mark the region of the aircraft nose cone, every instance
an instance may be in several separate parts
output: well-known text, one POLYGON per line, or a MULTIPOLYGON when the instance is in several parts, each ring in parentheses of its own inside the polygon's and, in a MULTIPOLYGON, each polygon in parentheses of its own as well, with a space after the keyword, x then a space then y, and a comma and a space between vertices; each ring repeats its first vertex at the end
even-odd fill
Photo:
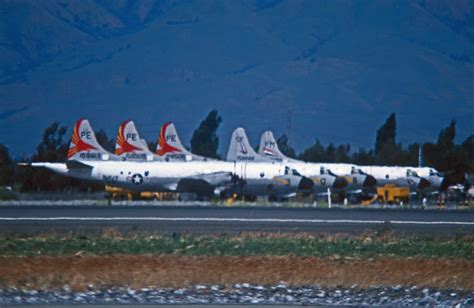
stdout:
POLYGON ((340 189, 345 188, 348 184, 347 180, 345 178, 341 177, 336 177, 336 178, 333 184, 333 188, 336 189, 340 189))
POLYGON ((374 176, 368 175, 367 175, 363 183, 363 187, 366 188, 372 187, 377 185, 377 181, 374 176))
POLYGON ((429 187, 431 184, 427 179, 423 178, 421 178, 419 183, 418 185, 418 189, 422 189, 421 190, 429 187))
POLYGON ((302 177, 299 183, 298 188, 300 190, 311 190, 313 188, 314 184, 314 182, 310 179, 306 177, 302 177))

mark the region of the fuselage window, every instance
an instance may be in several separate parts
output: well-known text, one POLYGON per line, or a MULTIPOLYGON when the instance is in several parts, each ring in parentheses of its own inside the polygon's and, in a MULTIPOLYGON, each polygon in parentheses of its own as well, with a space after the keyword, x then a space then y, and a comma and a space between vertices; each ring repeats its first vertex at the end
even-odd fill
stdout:
POLYGON ((147 176, 149 175, 149 171, 145 171, 144 175, 147 176))

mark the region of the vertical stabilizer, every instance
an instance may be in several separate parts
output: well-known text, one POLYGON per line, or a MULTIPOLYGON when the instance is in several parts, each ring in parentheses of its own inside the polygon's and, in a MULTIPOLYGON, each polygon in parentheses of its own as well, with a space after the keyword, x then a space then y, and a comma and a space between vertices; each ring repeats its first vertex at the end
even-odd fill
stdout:
POLYGON ((128 120, 123 122, 119 127, 116 143, 115 154, 125 160, 149 161, 153 159, 153 154, 148 148, 147 144, 145 140, 141 139, 133 121, 128 120))
POLYGON ((279 150, 278 145, 271 131, 266 131, 262 134, 259 147, 258 154, 276 161, 289 160, 283 153, 279 150))
POLYGON ((169 160, 176 161, 204 160, 208 160, 206 158, 195 155, 188 151, 182 144, 178 135, 175 127, 172 122, 168 122, 161 127, 155 154, 167 161, 169 160))
POLYGON ((227 161, 255 161, 253 162, 271 161, 269 158, 263 157, 257 154, 251 146, 249 142, 244 129, 240 127, 235 129, 232 135, 230 144, 227 156, 227 161))
POLYGON ((172 121, 164 124, 161 128, 159 138, 157 144, 156 154, 161 156, 170 153, 179 153, 190 154, 182 144, 178 135, 175 127, 172 121))
POLYGON ((87 119, 79 119, 75 124, 70 145, 67 156, 69 160, 115 160, 116 156, 110 154, 98 143, 94 133, 87 119))

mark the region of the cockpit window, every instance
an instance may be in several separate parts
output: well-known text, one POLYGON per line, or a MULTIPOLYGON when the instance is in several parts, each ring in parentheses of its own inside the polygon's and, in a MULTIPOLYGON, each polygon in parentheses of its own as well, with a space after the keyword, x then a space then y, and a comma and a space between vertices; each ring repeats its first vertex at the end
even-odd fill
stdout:
POLYGON ((296 169, 292 169, 292 174, 295 176, 301 176, 301 175, 296 169))

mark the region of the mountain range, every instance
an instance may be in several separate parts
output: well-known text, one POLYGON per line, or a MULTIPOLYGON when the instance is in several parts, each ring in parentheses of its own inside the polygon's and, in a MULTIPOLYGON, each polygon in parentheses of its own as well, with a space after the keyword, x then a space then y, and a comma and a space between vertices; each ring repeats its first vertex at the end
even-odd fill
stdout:
POLYGON ((474 2, 467 0, 306 1, 302 0, 123 0, 119 1, 89 0, 78 1, 56 0, 45 1, 3 0, 0 4, 0 143, 6 143, 14 155, 31 154, 40 141, 43 129, 56 120, 71 128, 77 118, 87 117, 95 129, 104 128, 114 138, 119 124, 126 119, 133 119, 146 140, 156 140, 161 125, 169 120, 174 122, 183 141, 188 145, 192 132, 211 109, 217 108, 223 119, 219 132, 221 153, 225 153, 232 130, 239 126, 245 127, 252 142, 256 145, 263 130, 272 129, 276 135, 288 134, 292 145, 299 151, 309 146, 318 138, 324 143, 350 143, 355 150, 358 146, 373 147, 376 130, 393 111, 397 114, 398 142, 435 142, 439 131, 453 119, 457 121, 457 134, 459 143, 474 131, 474 2))

